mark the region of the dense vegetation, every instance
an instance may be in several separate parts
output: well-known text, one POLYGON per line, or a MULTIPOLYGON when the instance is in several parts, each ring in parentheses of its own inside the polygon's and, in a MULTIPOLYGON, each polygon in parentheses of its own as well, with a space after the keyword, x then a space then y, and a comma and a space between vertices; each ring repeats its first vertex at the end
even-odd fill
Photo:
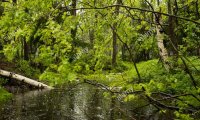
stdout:
POLYGON ((164 110, 173 110, 177 119, 190 119, 199 117, 200 103, 200 74, 200 61, 199 57, 200 53, 200 13, 199 0, 115 0, 101 0, 41 0, 1 0, 0 5, 0 52, 1 62, 7 62, 14 63, 18 71, 31 78, 37 78, 53 86, 78 80, 96 80, 98 85, 104 86, 109 92, 119 94, 125 92, 122 100, 129 101, 137 101, 143 96, 148 102, 156 107, 158 111, 167 112, 164 110), (114 90, 111 88, 121 88, 114 90))

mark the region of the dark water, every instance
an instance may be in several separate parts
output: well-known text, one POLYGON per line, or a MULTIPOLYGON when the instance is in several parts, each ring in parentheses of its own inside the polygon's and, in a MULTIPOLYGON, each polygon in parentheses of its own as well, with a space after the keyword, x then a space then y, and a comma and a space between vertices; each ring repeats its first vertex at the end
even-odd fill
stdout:
MULTIPOLYGON (((86 84, 80 84, 78 85, 69 87, 69 86, 65 88, 48 91, 31 91, 15 95, 12 100, 9 101, 0 107, 0 120, 135 120, 142 119, 151 120, 156 120, 160 117, 152 110, 154 109, 149 106, 143 110, 133 109, 142 103, 142 100, 137 102, 139 104, 133 103, 127 103, 125 104, 110 95, 109 94, 105 95, 104 91, 96 87, 86 84)), ((163 120, 168 118, 163 118, 163 120)))

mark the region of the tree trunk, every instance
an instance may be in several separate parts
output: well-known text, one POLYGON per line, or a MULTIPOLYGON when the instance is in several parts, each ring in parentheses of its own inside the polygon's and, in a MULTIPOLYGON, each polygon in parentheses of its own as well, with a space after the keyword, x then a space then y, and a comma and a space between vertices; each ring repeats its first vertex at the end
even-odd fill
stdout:
MULTIPOLYGON (((71 3, 72 8, 71 13, 72 16, 76 16, 76 10, 77 0, 72 0, 72 5, 71 3)), ((75 28, 71 29, 71 36, 73 41, 75 41, 76 37, 77 27, 75 25, 75 28)))
POLYGON ((123 61, 127 60, 126 59, 126 53, 125 55, 126 51, 126 47, 125 44, 123 44, 121 49, 122 51, 122 55, 121 56, 123 61))
MULTIPOLYGON (((161 18, 161 14, 155 14, 156 29, 157 35, 156 34, 158 48, 159 50, 159 54, 163 63, 164 66, 167 71, 171 70, 170 69, 170 66, 168 60, 168 54, 167 50, 164 45, 164 31, 161 25, 162 24, 161 20, 162 22, 161 18)), ((159 4, 159 0, 157 0, 158 6, 159 6, 160 2, 159 4)), ((161 13, 161 9, 160 7, 160 11, 161 13)))
POLYGON ((4 7, 0 5, 0 18, 2 16, 4 11, 4 7))
POLYGON ((18 0, 12 0, 14 4, 15 3, 16 5, 17 1, 18 0))
POLYGON ((164 36, 161 32, 160 33, 161 29, 160 25, 158 25, 156 26, 157 36, 157 44, 159 49, 159 53, 162 61, 166 70, 169 71, 170 68, 168 60, 168 54, 167 50, 164 45, 163 38, 164 40, 164 36))
MULTIPOLYGON (((69 62, 71 62, 75 59, 76 55, 75 57, 76 52, 75 47, 77 43, 76 42, 77 27, 77 25, 74 25, 74 28, 71 29, 71 33, 72 43, 72 49, 71 47, 69 62)), ((75 18, 76 14, 76 12, 77 0, 71 0, 71 6, 70 4, 71 8, 71 9, 70 13, 72 17, 73 15, 73 20, 75 18)))
MULTIPOLYGON (((112 60, 112 66, 115 66, 116 64, 117 50, 117 35, 116 31, 117 27, 117 25, 116 21, 113 25, 113 45, 112 60)), ((118 6, 116 6, 115 11, 115 18, 119 15, 119 11, 120 7, 118 6)), ((117 4, 122 4, 122 0, 117 0, 117 4)))
POLYGON ((26 83, 30 85, 38 88, 53 89, 53 87, 47 85, 42 83, 29 78, 25 77, 21 75, 10 72, 0 69, 0 75, 5 77, 12 78, 19 81, 26 83))
POLYGON ((196 6, 195 4, 196 8, 195 7, 196 11, 196 19, 198 20, 200 18, 200 14, 198 8, 199 10, 199 0, 196 0, 196 6))
MULTIPOLYGON (((95 34, 95 29, 93 28, 89 30, 89 37, 91 48, 92 50, 94 46, 95 34)), ((97 19, 98 15, 99 14, 95 13, 94 24, 93 22, 94 26, 95 28, 97 25, 97 19)), ((93 6, 96 6, 96 2, 98 1, 94 0, 93 2, 93 6)))
POLYGON ((29 58, 29 46, 25 39, 26 38, 22 38, 25 40, 23 40, 24 44, 24 50, 23 48, 24 54, 24 60, 27 60, 28 62, 29 58))
POLYGON ((90 30, 89 31, 89 36, 91 48, 93 48, 94 44, 94 40, 95 38, 94 33, 94 29, 90 30))
POLYGON ((117 39, 116 32, 114 32, 116 29, 117 24, 115 22, 113 25, 114 30, 113 33, 113 44, 112 42, 113 46, 112 59, 112 66, 115 66, 116 64, 117 48, 117 39))
MULTIPOLYGON (((168 30, 169 36, 170 41, 171 39, 171 48, 173 49, 171 49, 173 53, 173 55, 178 56, 178 50, 177 52, 178 46, 178 42, 176 38, 175 30, 176 22, 175 18, 170 16, 168 20, 169 24, 168 30)), ((172 9, 172 1, 170 0, 168 2, 168 12, 169 14, 173 14, 172 9)), ((174 14, 176 15, 175 12, 174 14)))

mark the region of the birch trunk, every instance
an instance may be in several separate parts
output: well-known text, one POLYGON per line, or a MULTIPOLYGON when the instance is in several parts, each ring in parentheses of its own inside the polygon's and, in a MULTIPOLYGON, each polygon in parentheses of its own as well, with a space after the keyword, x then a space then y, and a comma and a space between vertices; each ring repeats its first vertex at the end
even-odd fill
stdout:
POLYGON ((164 34, 160 32, 161 30, 161 29, 160 25, 157 25, 156 28, 157 34, 156 39, 157 37, 157 43, 159 51, 159 54, 163 63, 166 70, 169 71, 170 70, 170 66, 168 60, 168 54, 167 50, 164 45, 164 34))
MULTIPOLYGON (((158 48, 159 50, 159 54, 163 63, 164 66, 167 71, 169 71, 171 67, 170 67, 168 59, 168 54, 167 50, 164 45, 164 31, 162 27, 162 18, 161 14, 157 13, 159 14, 155 14, 156 29, 157 35, 156 34, 158 48)), ((157 4, 159 7, 159 12, 162 12, 160 5, 160 1, 158 0, 157 0, 157 4)))
POLYGON ((0 76, 2 76, 12 78, 21 82, 23 82, 35 87, 40 88, 49 89, 53 89, 53 87, 47 85, 42 83, 29 78, 25 77, 21 75, 10 72, 0 69, 0 76))

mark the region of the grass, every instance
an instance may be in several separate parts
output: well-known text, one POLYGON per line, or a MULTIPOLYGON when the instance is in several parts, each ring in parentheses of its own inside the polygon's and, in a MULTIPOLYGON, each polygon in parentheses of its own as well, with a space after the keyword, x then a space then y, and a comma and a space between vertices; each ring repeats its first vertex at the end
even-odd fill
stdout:
MULTIPOLYGON (((137 73, 134 67, 133 63, 128 62, 124 62, 123 61, 122 66, 127 69, 120 73, 110 73, 105 71, 101 72, 93 73, 95 74, 85 75, 81 76, 82 78, 91 80, 95 80, 102 83, 106 84, 110 86, 123 87, 127 88, 128 85, 129 87, 130 88, 141 88, 137 86, 141 86, 142 85, 150 89, 150 91, 158 91, 156 90, 163 91, 172 92, 174 91, 182 93, 185 92, 190 92, 190 90, 194 88, 193 87, 191 80, 189 76, 185 71, 185 67, 180 59, 179 58, 177 64, 179 65, 175 67, 169 72, 167 72, 162 65, 162 64, 158 59, 154 59, 152 60, 144 61, 136 64, 139 71, 142 81, 139 85, 138 82, 138 78, 137 73)), ((196 80, 200 79, 200 76, 198 71, 200 71, 200 59, 197 57, 189 57, 186 61, 189 68, 196 81, 199 82, 196 80)))
POLYGON ((4 88, 0 87, 0 103, 4 102, 11 98, 12 96, 12 94, 6 91, 4 88))

